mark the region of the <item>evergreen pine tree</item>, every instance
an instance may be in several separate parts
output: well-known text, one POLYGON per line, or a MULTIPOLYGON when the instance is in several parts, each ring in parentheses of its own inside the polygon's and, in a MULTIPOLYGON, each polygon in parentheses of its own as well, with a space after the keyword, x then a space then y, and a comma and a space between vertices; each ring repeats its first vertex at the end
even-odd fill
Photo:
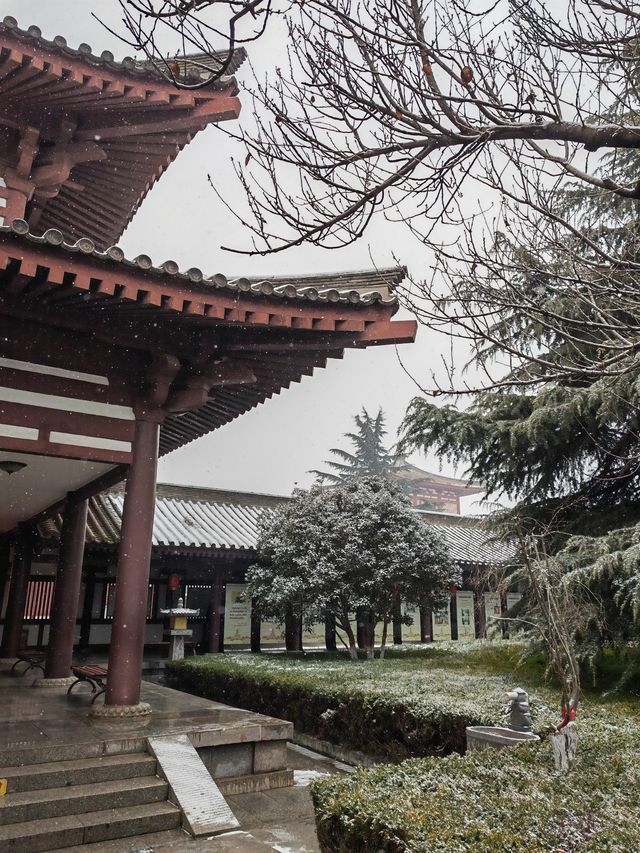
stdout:
MULTIPOLYGON (((590 636, 583 636, 584 647, 593 651, 604 639, 625 642, 640 635, 637 620, 640 610, 640 366, 636 355, 625 355, 617 361, 616 375, 600 379, 578 369, 570 379, 542 381, 536 390, 522 381, 524 373, 518 367, 507 374, 501 386, 477 395, 469 409, 462 411, 451 405, 439 407, 419 397, 411 402, 403 423, 402 448, 432 450, 454 462, 467 464, 466 476, 486 484, 489 492, 503 493, 516 504, 499 518, 506 529, 546 533, 549 545, 566 568, 564 583, 572 585, 577 596, 599 601, 601 609, 590 636)), ((633 266, 640 261, 640 203, 636 198, 619 199, 597 188, 579 184, 558 195, 559 210, 575 226, 576 239, 544 257, 534 257, 526 246, 510 245, 513 258, 522 258, 521 268, 530 270, 518 284, 526 294, 532 292, 557 319, 554 330, 515 310, 500 317, 487 341, 478 346, 474 358, 479 367, 509 350, 510 343, 520 352, 524 345, 550 363, 608 363, 618 358, 614 340, 601 317, 617 313, 629 330, 640 338, 640 318, 624 312, 624 289, 637 287, 633 266), (576 300, 576 269, 572 259, 583 251, 585 237, 618 261, 615 269, 605 267, 594 250, 589 278, 582 277, 584 298, 576 300), (620 304, 598 297, 598 276, 611 276, 620 286, 620 304), (565 296, 563 282, 571 278, 571 298, 565 296)), ((635 184, 640 158, 635 149, 602 156, 602 165, 620 179, 635 184)), ((636 89, 617 99, 609 120, 640 124, 636 89)), ((534 362, 526 365, 528 379, 537 370, 534 362)), ((615 68, 608 82, 615 86, 615 68)), ((543 380, 546 367, 539 368, 543 380)))
POLYGON ((361 413, 354 416, 357 431, 346 433, 344 437, 350 440, 353 448, 352 452, 332 447, 330 451, 337 459, 325 461, 331 470, 327 471, 312 470, 320 483, 338 484, 348 480, 369 476, 379 476, 389 479, 394 466, 395 458, 393 453, 385 447, 384 440, 387 433, 384 414, 381 407, 375 417, 371 416, 363 406, 361 413))

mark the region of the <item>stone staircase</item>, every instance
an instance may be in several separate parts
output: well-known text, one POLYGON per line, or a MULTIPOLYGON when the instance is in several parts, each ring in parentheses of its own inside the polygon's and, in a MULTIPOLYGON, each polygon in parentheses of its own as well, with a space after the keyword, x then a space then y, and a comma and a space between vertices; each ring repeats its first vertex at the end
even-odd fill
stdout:
POLYGON ((167 801, 168 784, 156 775, 156 759, 144 751, 55 761, 50 763, 32 763, 0 768, 0 780, 7 779, 7 794, 0 798, 0 853, 38 853, 72 847, 82 848, 90 844, 175 829, 180 826, 181 816, 178 808, 167 801))

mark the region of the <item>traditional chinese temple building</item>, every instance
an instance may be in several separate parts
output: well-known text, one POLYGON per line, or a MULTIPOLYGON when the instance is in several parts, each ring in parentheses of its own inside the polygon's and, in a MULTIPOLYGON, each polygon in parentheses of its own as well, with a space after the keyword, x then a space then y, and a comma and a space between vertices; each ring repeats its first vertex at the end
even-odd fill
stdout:
POLYGON ((413 506, 419 509, 430 509, 439 512, 461 515, 460 499, 466 497, 483 494, 487 491, 482 485, 467 482, 463 480, 445 476, 441 474, 426 471, 417 467, 401 457, 397 462, 394 472, 394 476, 402 485, 413 506))
MULTIPOLYGON (((237 81, 230 76, 196 89, 178 89, 151 66, 129 58, 117 63, 109 52, 95 53, 88 44, 72 50, 61 36, 48 42, 35 26, 23 31, 11 17, 0 24, 0 480, 0 590, 6 586, 0 658, 13 659, 22 646, 26 607, 33 607, 32 565, 39 560, 39 524, 60 513, 62 530, 46 645, 45 683, 60 685, 69 677, 74 646, 89 501, 105 489, 126 480, 120 500, 120 537, 105 566, 110 624, 108 678, 104 705, 93 705, 95 716, 149 714, 149 707, 140 702, 141 667, 147 624, 157 459, 232 420, 352 348, 413 341, 417 324, 392 319, 398 307, 392 291, 405 273, 400 268, 333 276, 228 279, 221 271, 180 268, 171 258, 157 263, 144 253, 128 259, 115 244, 149 191, 192 137, 209 125, 236 119, 240 110, 237 81)), ((181 66, 185 81, 202 71, 185 62, 181 66)))
MULTIPOLYGON (((192 621, 194 647, 201 652, 216 652, 234 648, 303 647, 335 646, 330 626, 320 625, 298 637, 288 636, 284 626, 260 620, 245 593, 246 570, 257 558, 258 522, 291 500, 283 496, 164 484, 158 484, 151 550, 151 564, 146 611, 145 641, 148 657, 163 655, 167 645, 161 611, 183 597, 187 605, 201 611, 192 621)), ((473 517, 431 511, 415 510, 443 541, 461 572, 463 582, 442 614, 414 612, 412 625, 395 624, 394 642, 415 642, 483 636, 487 595, 493 608, 495 594, 478 587, 475 578, 484 577, 488 569, 511 559, 511 551, 493 540, 473 517), (466 602, 471 595, 472 609, 463 620, 460 602, 466 602)), ((76 616, 76 632, 82 654, 94 653, 109 646, 112 631, 117 555, 124 508, 124 488, 119 485, 91 498, 89 505, 82 585, 76 616)), ((32 566, 24 626, 32 647, 47 647, 58 551, 64 515, 55 513, 38 524, 39 556, 32 566)))

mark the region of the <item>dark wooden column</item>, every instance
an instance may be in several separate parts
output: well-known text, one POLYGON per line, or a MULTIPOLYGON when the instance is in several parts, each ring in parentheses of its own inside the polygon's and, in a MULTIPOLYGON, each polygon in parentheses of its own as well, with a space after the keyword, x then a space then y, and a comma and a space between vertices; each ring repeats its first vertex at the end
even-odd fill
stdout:
POLYGON ((432 612, 430 608, 424 607, 420 607, 421 642, 432 642, 432 612))
POLYGON ((332 615, 328 615, 325 620, 325 646, 327 651, 337 651, 335 617, 332 615))
POLYGON ((261 652, 261 620, 259 615, 252 607, 251 620, 251 635, 250 639, 251 643, 251 651, 255 653, 261 652))
POLYGON ((54 592, 49 638, 49 645, 45 670, 45 679, 64 679, 69 677, 75 639, 77 614, 80 594, 88 504, 88 499, 77 501, 73 495, 69 495, 66 502, 63 520, 57 573, 54 592))
POLYGON ((300 619, 292 612, 288 612, 285 619, 285 646, 287 651, 301 651, 302 647, 302 624, 300 619))
POLYGON ((224 588, 222 575, 220 569, 216 569, 214 576, 213 589, 212 593, 210 617, 208 628, 207 647, 208 653, 218 653, 223 652, 222 613, 224 608, 223 597, 224 588))
POLYGON ((22 645, 21 636, 23 627, 25 606, 33 552, 33 533, 30 526, 21 526, 14 546, 10 588, 0 654, 1 658, 15 658, 22 645))
POLYGON ((136 420, 132 450, 132 463, 127 477, 123 509, 116 581, 116 589, 105 701, 105 706, 136 706, 140 701, 141 678, 153 528, 158 451, 159 424, 153 420, 136 420))
POLYGON ((0 539, 0 617, 4 600, 6 587, 10 579, 10 570, 11 564, 10 560, 11 552, 11 542, 9 536, 5 536, 0 539))
POLYGON ((87 572, 86 577, 83 607, 81 618, 80 635, 79 645, 81 649, 87 649, 90 644, 90 638, 93 608, 96 583, 94 570, 93 572, 87 572))

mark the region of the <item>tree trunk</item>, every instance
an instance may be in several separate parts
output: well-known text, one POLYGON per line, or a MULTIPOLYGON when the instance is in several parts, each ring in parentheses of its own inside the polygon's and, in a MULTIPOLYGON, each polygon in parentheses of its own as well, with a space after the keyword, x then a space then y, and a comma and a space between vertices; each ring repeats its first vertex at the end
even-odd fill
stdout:
POLYGON ((371 611, 367 611, 366 615, 365 630, 365 644, 367 660, 373 660, 375 656, 374 652, 375 648, 375 621, 371 611))
POLYGON ((402 606, 400 594, 396 592, 393 597, 392 621, 393 629, 393 645, 401 645, 403 640, 402 635, 402 606))
POLYGON ((551 736, 555 765, 556 769, 566 771, 570 769, 575 765, 577 748, 578 735, 577 724, 572 721, 551 736))
POLYGON ((337 651, 336 641, 335 618, 332 614, 325 617, 325 645, 327 651, 337 651))
POLYGON ((339 627, 346 634, 348 641, 348 646, 339 634, 338 635, 343 643, 348 649, 351 658, 354 662, 358 660, 358 654, 355 636, 347 613, 336 619, 336 627, 339 627))
POLYGON ((356 623, 357 627, 356 634, 357 646, 361 649, 366 649, 367 641, 366 616, 366 611, 362 608, 356 608, 356 623))

